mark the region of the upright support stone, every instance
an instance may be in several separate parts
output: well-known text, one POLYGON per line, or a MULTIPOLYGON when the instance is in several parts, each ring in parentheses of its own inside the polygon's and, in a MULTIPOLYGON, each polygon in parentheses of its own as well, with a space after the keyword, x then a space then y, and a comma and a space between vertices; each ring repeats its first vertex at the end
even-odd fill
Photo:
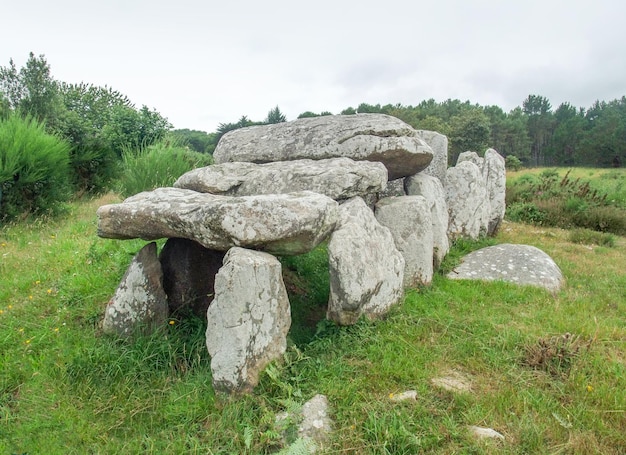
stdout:
POLYGON ((280 358, 286 350, 286 338, 291 322, 290 306, 286 290, 283 282, 280 262, 270 254, 234 247, 228 251, 224 259, 224 264, 215 277, 215 297, 207 312, 206 346, 211 356, 211 366, 214 388, 230 392, 249 392, 257 385, 260 372, 272 361, 280 358))
POLYGON ((328 247, 330 283, 330 293, 327 317, 339 324, 346 325, 354 324, 363 315, 371 319, 379 318, 385 315, 391 306, 400 302, 403 296, 404 259, 396 247, 392 236, 388 228, 381 226, 370 209, 361 198, 357 197, 347 201, 339 207, 339 219, 338 227, 331 236, 328 247))
POLYGON ((495 236, 501 223, 504 218, 506 207, 505 199, 506 195, 506 175, 505 160, 495 149, 488 149, 485 153, 484 159, 483 176, 486 184, 490 208, 488 224, 488 235, 495 236))
POLYGON ((396 246, 405 260, 404 276, 403 285, 407 288, 430 284, 433 276, 433 223, 430 209, 425 198, 421 196, 400 196, 381 199, 375 206, 375 215, 378 221, 389 229, 393 237, 396 246))
POLYGON ((419 137, 431 147, 433 154, 433 159, 427 168, 422 171, 425 174, 436 177, 442 182, 444 181, 447 168, 448 168, 448 138, 444 135, 437 132, 424 130, 418 130, 417 132, 419 137))
POLYGON ((445 192, 441 180, 438 178, 424 173, 420 173, 405 179, 405 187, 408 195, 419 195, 424 197, 430 209, 433 226, 433 266, 435 270, 439 268, 443 260, 448 253, 449 249, 448 230, 449 215, 445 192))
POLYGON ((161 266, 156 254, 157 250, 156 244, 152 242, 143 247, 132 260, 114 295, 106 307, 103 325, 103 331, 108 334, 115 334, 122 337, 127 337, 136 333, 147 333, 158 328, 166 326, 168 317, 168 307, 167 298, 162 285, 163 276, 161 266))
POLYGON ((477 165, 470 161, 463 161, 455 166, 448 169, 446 176, 446 200, 449 212, 449 220, 448 235, 451 240, 464 237, 476 240, 487 232, 489 210, 486 186, 482 174, 477 165))

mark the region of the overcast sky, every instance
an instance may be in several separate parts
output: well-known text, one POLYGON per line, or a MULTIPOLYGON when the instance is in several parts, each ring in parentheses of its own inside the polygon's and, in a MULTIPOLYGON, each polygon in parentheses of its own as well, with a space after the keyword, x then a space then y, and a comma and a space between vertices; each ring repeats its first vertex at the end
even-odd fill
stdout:
POLYGON ((55 79, 70 83, 84 82, 112 88, 128 96, 137 107, 148 106, 170 120, 174 127, 214 131, 219 123, 235 122, 243 115, 260 122, 276 104, 290 121, 305 111, 337 113, 359 103, 416 105, 430 97, 439 102, 456 98, 484 105, 500 105, 506 112, 521 104, 530 93, 548 97, 554 109, 565 100, 578 107, 589 107, 596 99, 609 101, 626 95, 626 3, 621 0, 376 0, 255 0, 206 1, 196 0, 111 0, 100 3, 79 0, 10 1, 0 9, 0 66, 7 66, 11 57, 20 68, 31 53, 44 54, 55 79))

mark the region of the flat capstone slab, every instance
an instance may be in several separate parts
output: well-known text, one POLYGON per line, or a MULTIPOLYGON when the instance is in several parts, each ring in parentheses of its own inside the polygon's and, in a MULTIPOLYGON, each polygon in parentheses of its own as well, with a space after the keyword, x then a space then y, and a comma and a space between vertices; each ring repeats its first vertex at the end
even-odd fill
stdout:
POLYGON ((492 281, 499 280, 521 285, 526 285, 542 287, 553 293, 558 292, 563 284, 564 280, 561 270, 549 255, 534 246, 510 244, 501 244, 484 248, 473 252, 464 257, 461 264, 449 273, 447 277, 453 279, 463 279, 492 281))

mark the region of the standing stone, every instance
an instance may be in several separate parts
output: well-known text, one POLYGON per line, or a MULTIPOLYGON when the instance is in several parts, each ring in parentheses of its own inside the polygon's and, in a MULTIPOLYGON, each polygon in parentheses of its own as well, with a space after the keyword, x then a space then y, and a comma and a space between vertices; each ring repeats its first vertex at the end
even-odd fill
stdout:
POLYGON ((170 313, 183 313, 188 311, 202 318, 206 317, 207 310, 213 299, 215 275, 222 265, 225 253, 208 249, 191 240, 176 238, 169 238, 165 244, 160 255, 160 259, 163 271, 163 287, 168 297, 170 313))
POLYGON ((477 165, 470 161, 463 161, 455 166, 448 169, 446 175, 446 200, 449 212, 449 219, 448 234, 450 241, 463 237, 475 240, 486 233, 488 221, 488 200, 486 186, 482 174, 477 165))
POLYGON ((488 235, 495 236, 505 215, 506 205, 505 201, 506 195, 506 176, 505 159, 495 150, 490 148, 485 152, 483 174, 486 184, 490 208, 488 227, 488 235))
POLYGON ((167 298, 162 286, 163 276, 161 266, 156 254, 157 250, 156 243, 152 242, 143 247, 136 255, 131 262, 114 295, 107 305, 102 328, 106 334, 115 334, 122 337, 127 337, 137 332, 148 333, 161 327, 166 327, 168 316, 168 307, 167 298))
POLYGON ((331 158, 333 159, 315 160, 307 159, 259 164, 246 162, 226 163, 195 169, 186 173, 174 183, 174 187, 194 190, 199 192, 232 196, 243 196, 286 193, 308 190, 325 195, 335 200, 340 200, 377 193, 385 188, 387 180, 387 170, 381 162, 357 161, 346 158, 331 158))
POLYGON ((381 226, 363 200, 357 197, 349 200, 340 206, 340 220, 337 228, 331 236, 328 247, 330 283, 330 293, 327 317, 341 325, 355 324, 362 314, 371 319, 379 318, 385 315, 391 306, 400 302, 403 297, 403 281, 404 259, 396 247, 392 236, 388 228, 381 226))
POLYGON ((433 158, 432 150, 417 134, 416 130, 401 120, 391 116, 382 114, 361 114, 357 115, 339 115, 297 119, 295 121, 237 129, 226 134, 220 139, 213 156, 216 164, 228 162, 241 161, 260 163, 306 159, 318 160, 327 158, 346 157, 356 160, 378 161, 383 163, 387 169, 391 180, 414 174, 426 168, 433 158))
POLYGON ((444 181, 448 164, 448 137, 437 132, 424 130, 417 130, 418 136, 430 146, 433 152, 433 158, 430 164, 423 172, 431 176, 437 177, 442 182, 444 181))
POLYGON ((260 372, 271 362, 282 357, 286 349, 286 338, 291 322, 290 306, 282 275, 280 262, 274 257, 266 253, 235 247, 228 251, 224 259, 224 264, 215 277, 215 297, 207 312, 208 327, 206 333, 206 344, 211 357, 211 366, 214 388, 230 392, 249 392, 257 385, 260 372))
POLYGON ((101 206, 98 210, 98 236, 119 239, 142 238, 146 240, 177 237, 193 240, 210 249, 225 251, 234 246, 238 246, 261 250, 275 254, 293 255, 309 252, 328 236, 335 226, 338 214, 338 203, 326 196, 308 191, 294 193, 236 197, 207 194, 176 188, 159 188, 153 191, 140 193, 127 199, 121 203, 101 206))
POLYGON ((435 270, 439 268, 443 260, 449 251, 448 228, 449 215, 445 192, 442 183, 440 179, 431 175, 427 175, 422 172, 413 176, 405 178, 405 187, 408 195, 419 195, 424 197, 431 211, 433 238, 433 266, 435 270))
POLYGON ((484 165, 484 158, 480 157, 476 152, 471 151, 461 152, 457 160, 457 165, 462 162, 467 161, 474 163, 480 170, 482 172, 484 165))
POLYGON ((407 288, 430 284, 433 276, 433 223, 430 209, 425 198, 421 196, 401 196, 381 199, 375 206, 375 215, 380 224, 389 228, 397 248, 405 260, 403 287, 407 288))

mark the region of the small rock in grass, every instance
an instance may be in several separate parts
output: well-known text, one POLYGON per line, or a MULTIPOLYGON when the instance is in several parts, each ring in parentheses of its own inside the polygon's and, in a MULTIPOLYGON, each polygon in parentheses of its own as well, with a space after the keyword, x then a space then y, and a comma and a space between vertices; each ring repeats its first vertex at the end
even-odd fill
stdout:
POLYGON ((413 390, 409 390, 398 394, 390 393, 389 396, 390 400, 397 402, 406 401, 410 400, 414 402, 417 398, 417 391, 413 390))
POLYGON ((489 438, 494 439, 498 439, 504 441, 504 436, 500 433, 493 429, 475 426, 469 426, 468 428, 471 433, 476 437, 480 439, 485 439, 489 438))

